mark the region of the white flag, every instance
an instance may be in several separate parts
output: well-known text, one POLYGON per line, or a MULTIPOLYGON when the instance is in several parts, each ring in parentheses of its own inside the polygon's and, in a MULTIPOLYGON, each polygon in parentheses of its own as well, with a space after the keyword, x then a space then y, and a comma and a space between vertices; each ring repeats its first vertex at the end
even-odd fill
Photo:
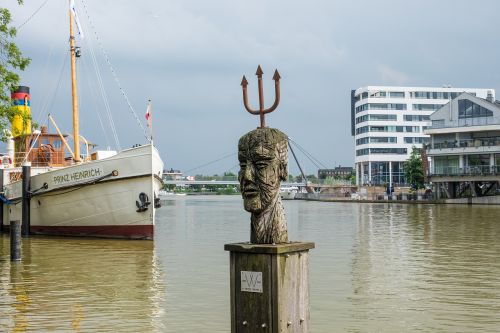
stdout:
POLYGON ((74 20, 79 34, 82 39, 84 38, 83 30, 82 29, 79 20, 76 10, 75 4, 74 0, 70 0, 70 9, 73 15, 74 20))
POLYGON ((146 112, 145 117, 147 121, 147 126, 150 128, 152 128, 151 110, 151 101, 149 101, 148 104, 146 112))

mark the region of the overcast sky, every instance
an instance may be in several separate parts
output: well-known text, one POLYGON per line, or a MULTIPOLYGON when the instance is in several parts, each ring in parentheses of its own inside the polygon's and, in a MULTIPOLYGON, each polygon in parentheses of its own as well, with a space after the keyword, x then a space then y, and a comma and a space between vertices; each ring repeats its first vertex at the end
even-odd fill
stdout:
MULTIPOLYGON (((147 100, 152 99, 154 139, 167 168, 179 169, 190 174, 220 174, 226 171, 238 172, 236 150, 239 137, 258 126, 258 118, 247 113, 242 105, 241 78, 245 74, 249 82, 250 104, 258 106, 256 68, 259 63, 263 68, 266 107, 274 101, 273 71, 277 68, 281 75, 281 103, 277 110, 266 117, 268 126, 279 128, 326 167, 354 165, 354 145, 350 130, 350 90, 369 85, 440 86, 491 88, 500 94, 500 44, 498 40, 500 1, 488 0, 349 1, 325 0, 300 1, 286 0, 176 0, 75 0, 85 35, 83 40, 77 38, 83 54, 78 65, 79 74, 82 134, 102 148, 115 145, 92 65, 92 51, 101 65, 101 74, 122 149, 145 141, 143 133, 119 91, 95 37, 96 33, 143 126, 147 100), (229 155, 220 162, 198 167, 229 155)), ((38 13, 19 29, 17 41, 26 56, 32 58, 32 64, 22 76, 22 84, 30 86, 33 118, 44 125, 48 110, 67 133, 71 131, 69 90, 68 35, 68 0, 49 0, 38 13)), ((15 0, 2 0, 2 4, 11 10, 15 27, 22 24, 47 0, 28 0, 20 7, 15 0)), ((299 159, 307 174, 316 173, 317 167, 298 151, 299 159)), ((295 163, 290 160, 290 173, 299 174, 295 163)))

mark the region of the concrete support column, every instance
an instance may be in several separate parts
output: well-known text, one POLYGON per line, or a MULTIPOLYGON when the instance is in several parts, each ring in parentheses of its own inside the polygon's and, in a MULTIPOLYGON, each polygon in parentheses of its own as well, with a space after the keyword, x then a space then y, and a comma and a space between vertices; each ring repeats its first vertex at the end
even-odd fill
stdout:
POLYGON ((356 186, 360 186, 361 184, 361 168, 360 163, 356 163, 355 165, 356 175, 356 186))
POLYGON ((359 163, 360 167, 360 185, 364 185, 365 182, 364 177, 364 163, 360 162, 362 163, 359 163))
POLYGON ((459 169, 460 173, 463 173, 464 169, 464 155, 459 155, 459 169))
POLYGON ((392 163, 393 162, 389 161, 389 185, 391 189, 392 187, 393 182, 392 171, 392 163))
POLYGON ((489 162, 490 168, 490 173, 494 173, 495 169, 495 154, 490 154, 490 164, 489 162))
POLYGON ((368 164, 368 180, 371 185, 372 183, 372 168, 371 161, 369 161, 368 164))

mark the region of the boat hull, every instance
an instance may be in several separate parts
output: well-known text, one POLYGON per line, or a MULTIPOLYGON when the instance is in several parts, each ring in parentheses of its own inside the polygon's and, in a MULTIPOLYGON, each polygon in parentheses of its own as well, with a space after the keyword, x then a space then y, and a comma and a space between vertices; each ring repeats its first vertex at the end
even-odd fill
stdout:
MULTIPOLYGON (((30 202, 30 233, 37 234, 142 239, 154 239, 155 202, 162 185, 161 178, 163 163, 154 147, 146 145, 124 151, 110 158, 86 163, 32 176, 31 181, 31 191, 41 188, 46 183, 48 188, 35 193, 30 202)), ((21 182, 15 182, 6 186, 6 197, 14 203, 4 206, 4 222, 22 219, 21 182)))

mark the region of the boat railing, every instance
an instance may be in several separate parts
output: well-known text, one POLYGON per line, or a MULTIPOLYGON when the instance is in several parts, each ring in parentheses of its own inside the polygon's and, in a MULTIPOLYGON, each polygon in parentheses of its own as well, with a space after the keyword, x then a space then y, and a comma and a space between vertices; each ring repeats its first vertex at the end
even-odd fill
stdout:
POLYGON ((64 156, 58 152, 51 151, 50 149, 36 149, 28 153, 24 152, 19 152, 14 154, 14 159, 13 163, 15 167, 20 167, 26 162, 31 162, 31 167, 42 167, 63 166, 68 165, 68 160, 64 156))

